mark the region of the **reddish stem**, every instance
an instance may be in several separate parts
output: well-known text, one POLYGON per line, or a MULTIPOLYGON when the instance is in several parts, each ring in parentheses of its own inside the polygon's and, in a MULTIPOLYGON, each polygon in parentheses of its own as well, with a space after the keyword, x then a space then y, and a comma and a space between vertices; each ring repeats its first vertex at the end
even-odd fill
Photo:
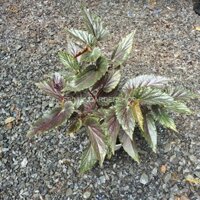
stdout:
POLYGON ((85 47, 84 49, 77 53, 74 57, 76 58, 88 51, 90 51, 90 48, 89 47, 85 47))

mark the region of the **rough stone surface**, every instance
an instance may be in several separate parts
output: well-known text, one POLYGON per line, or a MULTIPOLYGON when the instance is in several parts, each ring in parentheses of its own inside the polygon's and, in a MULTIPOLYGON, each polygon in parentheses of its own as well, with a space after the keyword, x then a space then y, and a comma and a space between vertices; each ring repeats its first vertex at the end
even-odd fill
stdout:
MULTIPOLYGON (((73 138, 66 136, 64 126, 31 140, 26 139, 26 134, 32 122, 39 118, 43 112, 49 110, 55 103, 51 98, 44 95, 37 89, 34 83, 42 80, 46 74, 61 70, 63 66, 59 63, 57 52, 67 48, 67 39, 65 29, 70 27, 81 28, 82 24, 80 14, 80 1, 64 0, 55 1, 45 0, 34 0, 12 1, 0 0, 0 124, 0 199, 6 200, 17 199, 42 199, 49 200, 56 199, 63 200, 67 199, 78 200, 83 199, 83 195, 86 191, 90 191, 89 199, 102 200, 118 199, 122 200, 133 199, 143 200, 150 199, 162 200, 167 199, 173 200, 182 196, 193 200, 200 199, 199 186, 185 182, 185 176, 199 177, 200 165, 199 161, 200 155, 200 142, 199 138, 200 122, 200 105, 198 99, 187 103, 196 113, 190 116, 175 116, 178 132, 180 133, 159 129, 158 144, 158 153, 154 154, 144 142, 138 141, 138 145, 141 149, 141 164, 137 164, 121 150, 110 160, 106 160, 102 169, 98 166, 85 175, 80 176, 78 172, 79 158, 87 143, 86 134, 77 135, 73 138), (149 178, 147 185, 140 184, 141 173, 147 174, 149 178), (165 174, 159 172, 158 167, 166 163, 168 167, 165 174), (5 126, 5 120, 12 116, 16 120, 5 126), (165 144, 171 144, 169 149, 165 144)), ((107 41, 103 44, 106 50, 112 49, 122 36, 136 29, 134 49, 130 58, 123 70, 123 79, 143 74, 155 74, 173 77, 173 84, 181 85, 200 94, 200 31, 193 28, 200 25, 200 17, 193 12, 191 1, 181 0, 157 0, 157 5, 148 7, 143 1, 115 0, 88 0, 84 2, 94 12, 101 16, 112 34, 107 41)))

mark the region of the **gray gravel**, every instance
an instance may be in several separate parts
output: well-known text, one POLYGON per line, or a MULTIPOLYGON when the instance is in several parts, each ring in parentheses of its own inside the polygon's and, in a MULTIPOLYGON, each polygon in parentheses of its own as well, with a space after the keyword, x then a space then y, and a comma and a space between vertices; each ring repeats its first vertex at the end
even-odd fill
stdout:
MULTIPOLYGON (((36 0, 10 1, 0 0, 0 28, 1 32, 0 41, 0 138, 0 199, 4 200, 21 199, 42 199, 49 200, 54 199, 63 200, 67 199, 126 200, 168 199, 172 200, 178 198, 195 200, 200 198, 199 185, 191 184, 185 181, 186 175, 196 178, 200 176, 200 142, 199 138, 200 120, 200 105, 198 100, 189 102, 189 106, 197 112, 193 116, 176 116, 179 133, 176 134, 170 131, 159 129, 159 136, 158 152, 156 156, 143 141, 140 141, 142 162, 139 166, 121 150, 110 160, 106 160, 102 169, 98 166, 88 173, 82 176, 78 174, 78 162, 82 151, 87 144, 86 135, 82 133, 74 138, 69 138, 65 133, 65 126, 43 136, 28 141, 25 135, 31 122, 38 118, 42 113, 52 107, 54 103, 50 98, 45 96, 39 92, 34 83, 42 80, 45 74, 60 70, 63 66, 58 62, 57 52, 66 48, 67 40, 64 28, 69 27, 81 27, 80 1, 59 0, 61 1, 36 0), (14 121, 5 126, 5 120, 9 117, 15 117, 14 121), (167 164, 167 172, 161 173, 160 166, 167 164)), ((183 85, 189 89, 200 92, 200 31, 194 30, 194 26, 200 26, 200 17, 194 14, 191 2, 182 0, 160 1, 154 9, 145 7, 139 0, 135 5, 127 0, 120 1, 113 0, 86 1, 86 5, 102 17, 112 34, 105 46, 106 49, 113 48, 114 44, 125 34, 136 28, 135 48, 129 61, 124 69, 124 77, 128 78, 140 74, 154 73, 174 78, 174 83, 183 85)))

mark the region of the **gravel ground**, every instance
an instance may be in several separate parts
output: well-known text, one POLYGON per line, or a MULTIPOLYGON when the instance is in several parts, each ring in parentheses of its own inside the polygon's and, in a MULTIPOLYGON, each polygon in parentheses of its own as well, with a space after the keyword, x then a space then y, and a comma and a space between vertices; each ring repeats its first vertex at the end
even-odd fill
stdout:
MULTIPOLYGON (((1 31, 0 42, 0 133, 0 199, 4 200, 21 199, 60 200, 70 199, 75 200, 85 199, 108 200, 158 200, 195 200, 200 199, 200 186, 185 181, 186 177, 200 178, 200 142, 199 138, 200 120, 200 108, 198 99, 190 102, 189 106, 196 111, 196 115, 186 116, 176 116, 179 133, 176 134, 170 131, 159 129, 158 155, 153 154, 145 143, 140 142, 142 162, 139 166, 121 150, 110 160, 107 160, 103 168, 97 167, 83 176, 78 175, 78 164, 81 153, 87 143, 84 133, 72 138, 66 136, 64 127, 28 142, 25 134, 29 128, 30 123, 39 117, 43 111, 47 110, 54 105, 53 101, 39 92, 34 83, 42 80, 45 74, 55 71, 59 71, 62 67, 58 60, 57 53, 60 49, 65 49, 67 43, 65 27, 81 27, 80 6, 80 1, 62 0, 58 1, 42 0, 0 0, 0 27, 1 31), (5 120, 9 117, 15 121, 5 125, 5 120)), ((140 74, 154 73, 174 78, 174 83, 185 86, 189 89, 200 93, 200 31, 194 30, 194 26, 200 26, 200 17, 193 12, 191 1, 181 0, 160 0, 155 7, 146 7, 139 1, 134 4, 127 0, 95 0, 86 2, 90 9, 101 16, 112 33, 104 48, 111 48, 122 36, 132 30, 137 29, 135 41, 135 48, 129 61, 124 69, 124 77, 128 78, 140 74)))

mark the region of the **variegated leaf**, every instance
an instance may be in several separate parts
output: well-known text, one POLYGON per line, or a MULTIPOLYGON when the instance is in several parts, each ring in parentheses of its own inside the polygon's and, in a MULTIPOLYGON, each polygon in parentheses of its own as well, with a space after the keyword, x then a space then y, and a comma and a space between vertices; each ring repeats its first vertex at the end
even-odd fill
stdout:
POLYGON ((82 9, 85 23, 87 30, 99 41, 105 38, 108 34, 109 33, 108 30, 103 27, 103 24, 100 18, 99 17, 92 14, 91 14, 89 10, 85 8, 82 9))
POLYGON ((124 132, 121 138, 120 136, 120 140, 122 144, 123 149, 127 152, 128 155, 138 163, 140 162, 139 159, 139 157, 136 144, 133 138, 132 141, 129 136, 125 133, 124 132))
POLYGON ((80 67, 78 62, 76 58, 68 53, 66 52, 60 52, 59 55, 60 60, 64 66, 68 69, 73 70, 76 72, 78 72, 80 67))
POLYGON ((81 47, 75 43, 71 41, 70 41, 67 46, 67 49, 70 55, 72 55, 74 57, 81 51, 81 47))
POLYGON ((42 91, 48 95, 53 97, 59 100, 60 101, 64 100, 63 99, 63 94, 62 96, 61 91, 64 87, 65 82, 63 78, 60 74, 56 72, 53 76, 51 80, 45 81, 38 83, 36 83, 36 86, 42 90, 42 91))
POLYGON ((156 152, 157 144, 157 132, 155 122, 153 118, 150 114, 148 114, 144 116, 144 131, 142 133, 144 134, 142 134, 147 142, 150 146, 154 152, 156 152))
POLYGON ((74 81, 69 82, 65 89, 67 91, 71 91, 76 92, 81 91, 90 87, 94 85, 97 81, 101 79, 103 75, 105 75, 106 72, 108 68, 108 64, 107 60, 103 57, 99 57, 101 58, 98 58, 95 65, 89 68, 89 67, 85 69, 82 73, 78 74, 74 81))
POLYGON ((156 121, 157 121, 162 125, 167 128, 169 128, 175 131, 176 133, 177 131, 176 126, 174 121, 167 112, 166 109, 163 108, 158 106, 152 106, 153 114, 154 117, 156 121))
POLYGON ((29 131, 27 135, 30 136, 36 135, 37 134, 42 133, 51 129, 55 128, 63 123, 69 119, 72 114, 74 110, 74 106, 72 102, 66 102, 63 107, 58 107, 54 108, 51 112, 45 114, 42 118, 35 122, 29 131))
POLYGON ((159 88, 164 86, 164 85, 168 83, 169 79, 165 77, 152 75, 142 75, 138 76, 132 79, 128 80, 128 82, 124 85, 122 89, 124 93, 129 93, 134 89, 141 87, 148 87, 146 86, 153 87, 159 87, 159 88))
POLYGON ((133 98, 140 100, 140 103, 143 104, 155 105, 156 104, 163 105, 167 105, 173 103, 174 99, 166 93, 165 93, 159 89, 155 88, 145 87, 141 87, 141 88, 134 89, 130 95, 133 98))
POLYGON ((196 97, 196 95, 195 95, 189 91, 188 91, 185 89, 181 87, 174 88, 170 87, 172 88, 167 88, 166 94, 167 93, 171 96, 176 100, 186 100, 191 99, 196 97))
POLYGON ((171 104, 165 105, 165 108, 171 112, 184 113, 189 114, 193 113, 192 112, 184 103, 176 101, 172 102, 171 104))
POLYGON ((114 155, 115 150, 116 142, 119 132, 120 128, 120 125, 117 119, 114 108, 111 108, 108 112, 105 119, 105 124, 106 134, 108 138, 108 142, 112 152, 114 155))
POLYGON ((115 108, 116 115, 119 122, 123 129, 130 138, 132 141, 133 137, 133 133, 135 128, 135 120, 130 106, 128 105, 129 103, 128 101, 122 98, 118 98, 116 101, 115 108))
POLYGON ((100 165, 102 166, 103 163, 107 152, 107 147, 104 140, 105 140, 105 136, 103 131, 97 119, 93 117, 88 117, 85 121, 84 123, 86 127, 87 131, 88 132, 91 144, 94 149, 96 156, 99 161, 100 165))
POLYGON ((118 66, 124 63, 130 54, 132 49, 133 41, 135 33, 135 31, 129 34, 119 42, 119 43, 113 52, 111 56, 111 60, 112 60, 115 66, 118 66))
POLYGON ((139 100, 135 100, 132 105, 132 109, 133 115, 139 126, 142 131, 144 131, 143 126, 144 124, 144 120, 142 112, 140 105, 140 104, 139 100))
POLYGON ((95 37, 91 34, 85 31, 75 29, 71 28, 73 29, 67 30, 70 35, 71 35, 76 39, 90 46, 93 46, 96 42, 96 41, 95 37))
POLYGON ((103 89, 104 92, 108 93, 112 91, 112 90, 116 88, 120 81, 121 77, 121 75, 120 70, 118 70, 113 73, 108 74, 108 76, 105 81, 103 89))
POLYGON ((81 56, 81 62, 90 62, 88 63, 92 62, 95 62, 101 55, 101 50, 97 47, 95 47, 91 52, 87 52, 82 55, 81 56))
POLYGON ((92 169, 92 167, 96 164, 97 160, 96 154, 94 149, 92 145, 88 145, 90 146, 86 149, 81 158, 80 169, 80 173, 82 174, 91 169, 92 169))

